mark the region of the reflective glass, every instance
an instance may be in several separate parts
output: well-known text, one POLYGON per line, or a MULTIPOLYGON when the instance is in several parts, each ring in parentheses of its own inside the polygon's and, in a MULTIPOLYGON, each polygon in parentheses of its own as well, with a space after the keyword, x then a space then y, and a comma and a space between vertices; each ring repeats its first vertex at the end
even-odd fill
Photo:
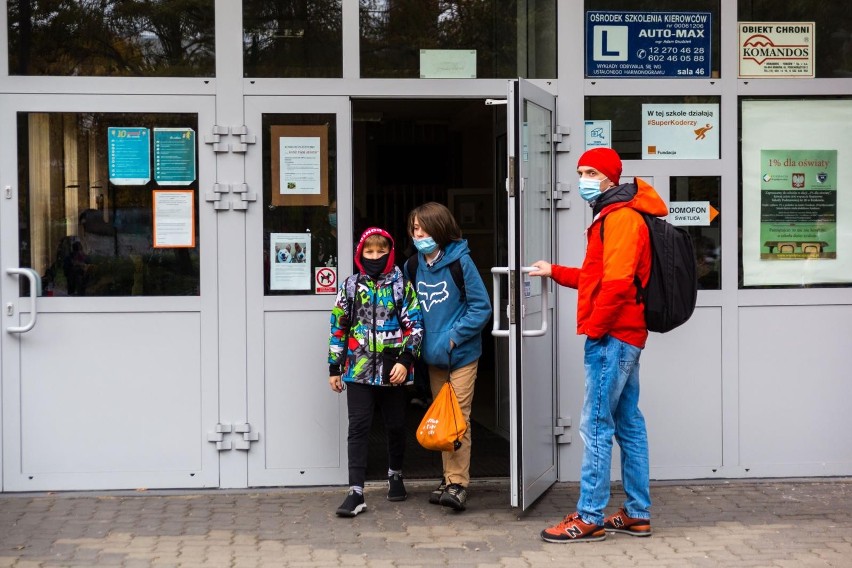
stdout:
POLYGON ((42 0, 35 2, 24 0, 8 0, 9 74, 16 75, 164 77, 168 76, 211 77, 215 74, 214 39, 214 0, 159 0, 139 1, 117 0, 42 0))
POLYGON ((264 294, 269 295, 311 295, 319 293, 335 293, 336 289, 333 285, 322 291, 324 278, 316 269, 329 268, 338 270, 336 119, 334 114, 265 114, 262 119, 263 129, 263 212, 264 294))
POLYGON ((556 78, 556 0, 360 0, 360 52, 362 77, 383 78, 457 77, 462 78, 556 78), (458 50, 455 54, 442 53, 441 50, 458 50))
POLYGON ((197 116, 188 114, 90 113, 18 113, 20 266, 34 268, 41 276, 44 296, 154 296, 199 294, 199 269, 197 163, 197 116), (155 238, 154 190, 168 190, 180 206, 177 221, 182 237, 166 244, 165 222, 159 222, 160 234, 155 238), (155 156, 176 166, 170 173, 153 164, 155 156))
POLYGON ((244 76, 249 77, 324 77, 333 78, 342 76, 342 0, 243 0, 244 52, 244 76))
MULTIPOLYGON (((695 215, 681 214, 680 217, 685 218, 686 225, 682 225, 690 234, 693 240, 697 265, 699 289, 713 290, 721 289, 721 221, 718 215, 721 210, 721 176, 678 176, 670 178, 670 188, 669 203, 671 207, 686 202, 700 202, 692 207, 704 207, 705 203, 709 204, 707 219, 695 215)), ((668 220, 673 221, 671 213, 668 220)))

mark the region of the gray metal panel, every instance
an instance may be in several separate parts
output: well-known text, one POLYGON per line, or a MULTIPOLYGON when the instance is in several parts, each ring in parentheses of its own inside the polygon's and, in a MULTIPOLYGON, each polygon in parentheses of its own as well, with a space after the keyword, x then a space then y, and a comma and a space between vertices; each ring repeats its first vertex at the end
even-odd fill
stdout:
POLYGON ((20 338, 21 360, 19 381, 7 380, 5 384, 13 398, 21 401, 19 408, 8 407, 6 441, 17 445, 17 452, 6 452, 6 490, 137 488, 142 487, 199 487, 216 484, 218 477, 216 452, 199 434, 205 426, 200 337, 201 318, 198 313, 152 313, 42 313, 35 329, 20 338))
POLYGON ((741 341, 739 399, 741 465, 746 476, 812 476, 852 474, 852 446, 849 442, 849 433, 852 429, 852 414, 849 410, 852 390, 848 367, 852 319, 852 305, 826 305, 822 306, 776 306, 739 308, 741 341))

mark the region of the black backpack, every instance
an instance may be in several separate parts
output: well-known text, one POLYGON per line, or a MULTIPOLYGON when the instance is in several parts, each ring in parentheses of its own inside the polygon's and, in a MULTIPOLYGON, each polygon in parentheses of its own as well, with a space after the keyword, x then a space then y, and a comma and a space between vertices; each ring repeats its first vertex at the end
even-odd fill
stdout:
MULTIPOLYGON (((457 287, 460 291, 462 303, 466 300, 466 293, 463 270, 460 263, 460 259, 458 257, 448 265, 454 282, 457 287)), ((407 259, 405 263, 405 271, 412 282, 416 282, 416 275, 419 264, 419 254, 414 254, 407 259)))
MULTIPOLYGON (((648 228, 651 248, 651 269, 647 286, 643 288, 638 276, 634 275, 634 283, 637 289, 637 303, 641 302, 645 304, 644 312, 647 330, 656 332, 665 333, 685 323, 691 316, 696 306, 698 285, 697 280, 697 268, 692 238, 685 229, 673 225, 661 218, 639 211, 634 210, 642 216, 648 228)), ((600 235, 603 242, 605 217, 601 221, 600 235)))

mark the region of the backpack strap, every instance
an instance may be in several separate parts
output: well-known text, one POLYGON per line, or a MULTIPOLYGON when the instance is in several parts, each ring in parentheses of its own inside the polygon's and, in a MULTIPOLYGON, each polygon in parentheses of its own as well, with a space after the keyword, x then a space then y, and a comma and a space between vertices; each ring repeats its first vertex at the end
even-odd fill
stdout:
POLYGON ((357 273, 349 276, 344 282, 345 290, 347 301, 347 312, 348 324, 347 335, 353 323, 353 319, 356 287, 357 283, 357 273))

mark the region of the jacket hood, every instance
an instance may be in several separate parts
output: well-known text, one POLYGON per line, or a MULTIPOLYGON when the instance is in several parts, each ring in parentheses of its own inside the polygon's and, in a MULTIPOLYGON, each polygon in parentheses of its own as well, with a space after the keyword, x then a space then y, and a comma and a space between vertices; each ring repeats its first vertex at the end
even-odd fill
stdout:
POLYGON ((393 269, 395 262, 395 242, 392 236, 384 229, 377 227, 372 227, 365 230, 358 242, 354 258, 354 262, 356 266, 361 273, 366 273, 361 260, 365 241, 369 236, 378 234, 388 239, 390 243, 390 249, 387 263, 381 274, 389 273, 393 269))
POLYGON ((638 211, 647 213, 657 217, 665 217, 668 213, 667 205, 652 186, 640 178, 634 178, 634 182, 617 186, 606 191, 594 204, 595 219, 602 214, 608 213, 613 210, 626 206, 638 211))
POLYGON ((449 264, 461 257, 470 253, 470 250, 466 239, 462 239, 449 242, 444 248, 444 255, 435 263, 435 269, 449 264))

